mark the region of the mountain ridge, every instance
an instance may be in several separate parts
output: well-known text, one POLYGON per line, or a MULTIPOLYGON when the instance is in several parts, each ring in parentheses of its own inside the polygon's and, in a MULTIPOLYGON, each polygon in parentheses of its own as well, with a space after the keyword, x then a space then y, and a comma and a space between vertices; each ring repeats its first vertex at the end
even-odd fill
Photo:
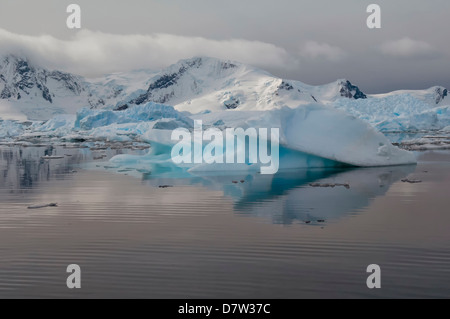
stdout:
POLYGON ((178 110, 193 113, 226 110, 268 110, 286 107, 293 108, 306 104, 315 103, 334 105, 336 101, 343 99, 354 101, 376 98, 381 99, 394 95, 411 95, 429 104, 431 108, 448 102, 448 89, 438 86, 423 90, 404 90, 375 95, 366 94, 357 86, 346 79, 340 79, 324 85, 314 86, 298 81, 279 78, 263 70, 238 62, 207 57, 198 57, 182 60, 160 71, 143 70, 111 74, 95 79, 91 79, 61 71, 42 68, 22 57, 9 55, 0 58, 0 119, 11 109, 23 114, 30 120, 46 120, 57 114, 73 114, 81 108, 107 108, 115 110, 124 110, 134 105, 139 105, 150 102, 172 105, 178 110))

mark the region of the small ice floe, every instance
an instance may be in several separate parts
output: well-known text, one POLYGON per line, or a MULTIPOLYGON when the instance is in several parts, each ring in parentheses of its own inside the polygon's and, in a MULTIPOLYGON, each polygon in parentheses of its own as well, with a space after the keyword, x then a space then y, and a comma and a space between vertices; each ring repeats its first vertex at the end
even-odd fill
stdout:
POLYGON ((410 140, 402 141, 401 143, 397 143, 400 148, 411 151, 416 151, 437 150, 441 150, 450 149, 450 136, 428 135, 423 137, 410 140))
POLYGON ((419 183, 423 182, 421 180, 407 179, 402 179, 401 181, 405 183, 410 183, 412 184, 419 183))
POLYGON ((50 203, 48 204, 44 204, 28 206, 27 208, 30 209, 37 209, 49 207, 58 207, 57 203, 50 203))
POLYGON ((41 159, 47 160, 60 159, 64 159, 64 156, 42 156, 41 159))
POLYGON ((345 189, 350 189, 350 185, 347 183, 310 183, 309 186, 314 187, 331 188, 337 187, 341 186, 347 188, 345 189))
POLYGON ((136 171, 143 174, 148 174, 146 175, 151 174, 151 171, 150 171, 146 169, 136 169, 136 171))
POLYGON ((119 173, 128 172, 132 171, 135 169, 131 169, 127 168, 127 169, 118 170, 119 173))

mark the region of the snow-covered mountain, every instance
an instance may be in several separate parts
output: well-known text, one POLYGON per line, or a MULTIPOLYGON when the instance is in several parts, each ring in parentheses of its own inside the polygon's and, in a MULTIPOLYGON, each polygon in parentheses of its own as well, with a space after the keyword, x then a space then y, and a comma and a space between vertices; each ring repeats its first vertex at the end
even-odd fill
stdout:
POLYGON ((450 121, 448 90, 442 87, 434 87, 426 90, 406 91, 397 91, 385 94, 371 95, 366 94, 345 78, 325 85, 313 86, 298 81, 282 79, 257 68, 237 62, 204 57, 198 57, 180 61, 160 71, 142 70, 108 75, 97 79, 89 79, 59 71, 50 71, 33 64, 25 58, 10 55, 0 59, 0 119, 14 118, 36 120, 46 120, 57 114, 75 114, 80 108, 124 110, 135 105, 142 105, 152 102, 174 106, 176 110, 189 112, 193 114, 208 111, 241 110, 271 110, 286 107, 293 108, 313 103, 318 103, 338 108, 363 119, 382 130, 402 130, 427 128, 438 128, 450 121), (423 121, 423 125, 416 125, 418 121, 423 121))
POLYGON ((13 118, 18 115, 24 115, 27 119, 34 120, 48 119, 56 114, 71 113, 75 113, 79 108, 88 106, 93 107, 97 107, 104 104, 100 97, 95 96, 89 92, 89 88, 90 84, 81 77, 61 71, 50 71, 34 65, 25 58, 21 58, 13 55, 8 55, 0 59, 0 117, 6 117, 11 113, 13 118))
POLYGON ((139 105, 150 101, 175 106, 176 109, 193 113, 209 110, 214 111, 231 109, 252 110, 265 110, 284 107, 292 107, 315 102, 330 102, 340 97, 355 99, 367 97, 347 80, 341 80, 319 87, 310 86, 298 81, 283 80, 264 71, 241 63, 202 57, 183 60, 159 72, 147 70, 111 74, 98 79, 88 79, 65 72, 47 70, 33 64, 25 58, 9 55, 0 59, 0 117, 6 118, 5 114, 24 114, 29 120, 45 120, 57 114, 67 113, 73 114, 82 107, 124 109, 133 104, 139 105))
POLYGON ((208 110, 215 111, 230 109, 249 110, 269 110, 288 106, 292 108, 311 103, 330 103, 341 97, 352 99, 366 98, 365 94, 347 80, 341 80, 322 86, 310 86, 298 81, 285 80, 274 76, 262 70, 241 63, 202 57, 184 60, 175 64, 153 76, 150 84, 145 92, 121 105, 116 108, 123 109, 128 105, 138 105, 149 102, 154 102, 172 105, 180 111, 199 112, 208 110))

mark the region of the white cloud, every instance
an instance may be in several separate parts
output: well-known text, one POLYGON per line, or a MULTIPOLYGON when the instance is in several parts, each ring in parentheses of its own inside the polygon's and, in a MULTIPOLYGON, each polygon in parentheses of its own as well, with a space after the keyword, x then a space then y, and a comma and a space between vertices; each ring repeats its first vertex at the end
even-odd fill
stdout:
POLYGON ((433 46, 423 41, 414 40, 408 37, 406 37, 399 40, 386 42, 381 45, 380 49, 383 54, 396 57, 432 57, 436 55, 436 51, 433 46))
POLYGON ((79 31, 71 40, 61 40, 49 35, 35 36, 19 35, 0 28, 0 54, 15 53, 21 53, 41 64, 48 67, 64 70, 83 75, 97 75, 112 72, 143 68, 159 69, 182 59, 197 56, 209 56, 218 58, 234 60, 264 68, 286 68, 292 61, 286 50, 269 43, 239 39, 216 40, 199 37, 193 37, 165 34, 139 35, 117 35, 85 30, 79 31))
POLYGON ((345 51, 338 47, 325 43, 321 43, 313 41, 308 41, 300 51, 300 56, 312 59, 324 59, 330 61, 338 61, 343 59, 346 55, 345 51))

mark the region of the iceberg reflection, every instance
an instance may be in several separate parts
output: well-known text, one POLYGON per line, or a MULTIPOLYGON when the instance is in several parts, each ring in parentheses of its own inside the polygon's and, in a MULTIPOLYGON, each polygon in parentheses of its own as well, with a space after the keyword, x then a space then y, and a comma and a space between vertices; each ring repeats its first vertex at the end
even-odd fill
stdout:
MULTIPOLYGON (((19 194, 24 190, 37 190, 43 181, 70 179, 75 177, 73 169, 80 166, 103 171, 140 178, 143 184, 158 188, 168 186, 197 186, 191 190, 187 189, 186 194, 202 192, 200 198, 210 196, 211 192, 221 192, 224 197, 232 201, 232 207, 236 215, 261 217, 276 224, 308 223, 312 225, 325 221, 338 219, 352 213, 357 213, 368 207, 373 199, 386 194, 391 185, 415 171, 416 165, 366 168, 342 167, 281 170, 276 175, 264 175, 254 171, 220 172, 189 172, 181 168, 155 164, 151 167, 135 165, 128 167, 112 166, 108 159, 122 151, 110 150, 104 151, 104 159, 94 160, 98 154, 88 149, 68 149, 47 147, 11 148, 0 148, 0 174, 0 187, 3 191, 3 200, 11 198, 11 194, 19 194), (42 160, 42 156, 58 156, 63 155, 64 159, 42 160), (349 188, 341 186, 331 187, 314 187, 310 185, 327 185, 348 184, 349 188)), ((160 196, 168 196, 169 201, 177 200, 170 196, 179 196, 168 190, 160 196)))
POLYGON ((278 224, 291 224, 297 222, 303 222, 315 224, 324 220, 337 219, 351 213, 356 213, 367 207, 374 198, 385 195, 392 184, 400 180, 415 171, 416 165, 398 166, 367 168, 343 168, 283 170, 274 175, 264 175, 256 173, 212 175, 206 174, 174 179, 170 178, 160 178, 149 175, 143 176, 143 181, 147 184, 154 186, 167 185, 177 186, 188 185, 201 185, 209 190, 222 191, 225 196, 233 200, 234 210, 238 214, 264 217, 278 224), (349 184, 349 188, 340 186, 332 187, 313 187, 309 184, 349 184))

